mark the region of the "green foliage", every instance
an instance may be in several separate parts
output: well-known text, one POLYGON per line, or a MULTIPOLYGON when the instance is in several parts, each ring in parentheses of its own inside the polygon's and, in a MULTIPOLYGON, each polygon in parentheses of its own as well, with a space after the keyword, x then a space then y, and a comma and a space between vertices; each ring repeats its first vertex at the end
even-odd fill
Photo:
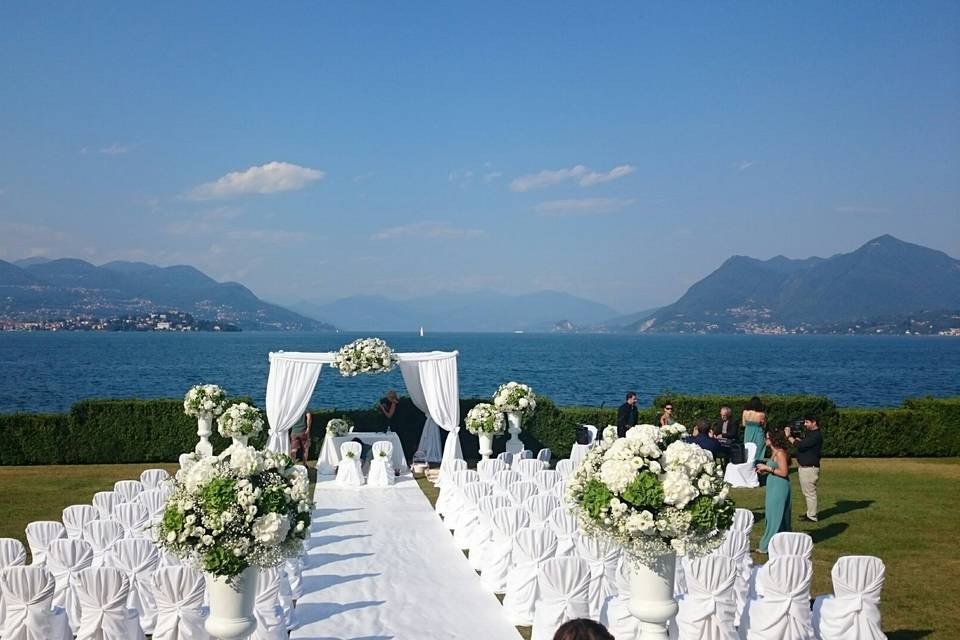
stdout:
POLYGON ((690 510, 691 516, 691 525, 698 533, 707 533, 711 531, 716 527, 717 515, 717 510, 714 508, 713 497, 701 496, 694 500, 690 510))
MULTIPOLYGON (((820 425, 826 432, 832 430, 839 422, 839 412, 834 402, 828 398, 817 396, 783 396, 761 395, 761 400, 766 408, 767 425, 771 427, 783 427, 788 426, 810 414, 818 416, 820 425)), ((721 406, 731 406, 733 419, 739 423, 744 406, 750 401, 750 396, 726 396, 722 395, 692 396, 664 393, 654 399, 654 409, 659 413, 665 403, 672 402, 674 409, 674 415, 677 421, 690 428, 700 419, 706 419, 713 423, 718 419, 721 406)))
POLYGON ((221 546, 213 546, 204 555, 202 561, 204 571, 216 575, 230 577, 238 575, 244 571, 249 565, 244 558, 236 556, 233 552, 221 546))
POLYGON ((178 511, 175 506, 168 506, 164 511, 161 522, 163 531, 173 531, 178 532, 182 530, 184 525, 184 515, 178 511))
POLYGON ((230 508, 236 501, 235 481, 231 478, 221 476, 212 479, 200 493, 200 497, 204 505, 206 513, 213 515, 218 515, 230 508))
POLYGON ((602 510, 608 507, 613 495, 607 486, 596 478, 588 481, 585 487, 580 501, 583 508, 589 513, 592 518, 599 519, 601 514, 602 510))
POLYGON ((648 509, 655 513, 663 504, 664 494, 662 485, 657 475, 649 471, 642 471, 626 488, 622 494, 624 500, 639 509, 648 509))

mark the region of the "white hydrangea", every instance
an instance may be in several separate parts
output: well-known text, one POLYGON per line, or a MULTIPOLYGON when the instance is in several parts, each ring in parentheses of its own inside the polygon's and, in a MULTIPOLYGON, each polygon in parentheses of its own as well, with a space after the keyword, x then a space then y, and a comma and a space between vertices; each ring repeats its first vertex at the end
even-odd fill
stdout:
POLYGON ((693 485, 689 477, 681 471, 669 470, 665 475, 663 480, 664 502, 679 509, 683 509, 688 503, 699 495, 698 491, 693 485))
POLYGON ((665 466, 668 471, 683 470, 690 476, 695 477, 701 473, 705 465, 713 461, 709 453, 697 445, 680 441, 675 441, 666 448, 664 455, 665 466))
POLYGON ((244 475, 252 475, 263 469, 264 457, 253 447, 248 446, 236 446, 229 450, 229 466, 244 475))
POLYGON ((622 492, 636 477, 637 471, 631 461, 618 459, 610 459, 602 463, 600 470, 600 480, 612 491, 616 493, 622 492))
POLYGON ((251 528, 254 538, 257 542, 267 546, 274 546, 280 544, 285 538, 290 528, 290 524, 288 519, 280 514, 273 513, 269 513, 254 520, 251 528))
POLYGON ((646 535, 651 535, 656 532, 656 523, 652 513, 648 510, 644 510, 627 517, 625 524, 627 531, 634 535, 638 533, 646 535))
POLYGON ((204 486, 212 480, 216 475, 216 470, 213 465, 215 458, 204 458, 197 461, 188 468, 182 470, 183 476, 183 481, 189 491, 197 491, 200 487, 204 486))

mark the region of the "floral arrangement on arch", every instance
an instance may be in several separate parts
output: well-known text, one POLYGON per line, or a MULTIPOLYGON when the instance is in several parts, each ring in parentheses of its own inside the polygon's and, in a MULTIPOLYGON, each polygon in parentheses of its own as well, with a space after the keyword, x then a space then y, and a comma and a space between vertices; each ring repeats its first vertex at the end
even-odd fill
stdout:
POLYGON ((354 341, 340 348, 334 356, 332 366, 338 369, 342 376, 354 376, 360 373, 385 373, 394 369, 398 361, 398 357, 383 339, 377 338, 362 338, 354 341))
POLYGON ((340 437, 344 436, 352 431, 353 427, 352 423, 347 418, 333 418, 326 424, 326 433, 334 437, 340 437))
POLYGON ((719 547, 725 533, 732 524, 735 504, 728 496, 730 487, 723 479, 723 470, 708 453, 697 445, 681 441, 686 432, 681 424, 662 427, 642 425, 631 428, 624 438, 605 438, 587 454, 570 479, 567 497, 587 534, 607 537, 622 547, 631 559, 645 565, 664 554, 702 556, 719 547))
POLYGON ((185 395, 183 405, 185 414, 192 417, 218 416, 225 410, 227 397, 225 391, 217 385, 211 384, 193 386, 185 395))
POLYGON ((236 577, 249 567, 266 568, 279 566, 285 559, 303 554, 303 542, 309 535, 313 504, 309 497, 309 481, 305 469, 295 466, 289 456, 271 451, 260 451, 248 446, 237 446, 217 456, 191 455, 175 476, 173 492, 167 500, 159 522, 153 528, 156 545, 209 574, 230 578, 236 577))
POLYGON ((470 433, 475 435, 484 434, 498 435, 504 433, 505 429, 505 423, 504 414, 493 405, 488 403, 479 403, 472 408, 467 414, 465 418, 465 426, 470 433))
POLYGON ((513 381, 500 386, 497 391, 493 396, 493 404, 497 410, 503 412, 532 413, 536 407, 536 396, 530 386, 513 381))
POLYGON ((260 433, 263 427, 263 420, 259 409, 246 403, 238 403, 227 408, 217 420, 218 432, 224 437, 234 438, 255 436, 260 433))

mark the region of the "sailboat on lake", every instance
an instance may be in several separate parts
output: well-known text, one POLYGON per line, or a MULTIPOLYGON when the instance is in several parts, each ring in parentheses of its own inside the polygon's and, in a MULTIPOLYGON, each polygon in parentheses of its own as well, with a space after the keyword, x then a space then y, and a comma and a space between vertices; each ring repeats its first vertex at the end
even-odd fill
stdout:
POLYGON ((424 330, 423 326, 420 326, 419 333, 420 337, 424 337, 424 330))

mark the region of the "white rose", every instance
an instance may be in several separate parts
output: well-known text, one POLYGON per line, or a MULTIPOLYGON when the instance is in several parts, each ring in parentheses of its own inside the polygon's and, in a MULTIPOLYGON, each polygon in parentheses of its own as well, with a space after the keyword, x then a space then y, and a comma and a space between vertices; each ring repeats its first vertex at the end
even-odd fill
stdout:
POLYGON ((526 409, 529 405, 529 401, 525 398, 520 398, 518 402, 518 406, 522 409, 526 409))
POLYGON ((290 525, 287 518, 275 513, 269 513, 253 521, 251 529, 254 537, 256 541, 266 546, 275 546, 280 544, 286 537, 290 529, 290 525))

